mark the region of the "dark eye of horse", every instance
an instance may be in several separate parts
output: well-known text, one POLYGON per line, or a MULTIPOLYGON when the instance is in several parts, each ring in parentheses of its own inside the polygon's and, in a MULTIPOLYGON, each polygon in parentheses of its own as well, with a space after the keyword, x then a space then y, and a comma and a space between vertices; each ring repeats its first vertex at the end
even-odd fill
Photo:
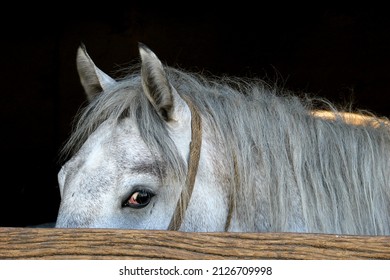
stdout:
POLYGON ((142 208, 146 206, 150 203, 151 199, 154 195, 154 194, 148 191, 144 190, 138 190, 134 192, 133 192, 128 199, 124 202, 122 206, 125 207, 138 208, 142 208))

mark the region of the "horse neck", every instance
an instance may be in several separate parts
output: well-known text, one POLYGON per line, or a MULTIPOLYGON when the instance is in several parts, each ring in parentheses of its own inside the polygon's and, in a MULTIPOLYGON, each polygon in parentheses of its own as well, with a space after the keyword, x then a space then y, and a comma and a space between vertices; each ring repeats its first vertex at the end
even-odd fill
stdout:
MULTIPOLYGON (((243 175, 242 165, 240 164, 241 156, 240 152, 237 147, 227 147, 223 137, 215 131, 213 127, 209 122, 205 121, 203 126, 204 130, 203 134, 201 163, 199 167, 198 176, 205 178, 212 178, 213 181, 209 183, 214 188, 218 188, 221 192, 224 198, 224 207, 226 207, 226 218, 224 226, 224 231, 256 231, 256 224, 254 204, 256 204, 255 199, 255 185, 250 184, 246 181, 249 177, 243 175), (251 186, 254 188, 247 188, 251 186)), ((252 179, 259 174, 252 174, 252 179)))

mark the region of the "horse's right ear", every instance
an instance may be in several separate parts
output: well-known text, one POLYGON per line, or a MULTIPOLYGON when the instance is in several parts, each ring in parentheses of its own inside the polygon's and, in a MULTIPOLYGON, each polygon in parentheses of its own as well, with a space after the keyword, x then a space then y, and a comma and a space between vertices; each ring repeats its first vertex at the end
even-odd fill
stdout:
POLYGON ((141 58, 141 79, 143 91, 146 96, 156 111, 162 119, 172 124, 175 123, 184 123, 186 128, 188 124, 187 122, 189 118, 186 118, 191 115, 189 107, 169 81, 168 76, 161 62, 158 58, 146 45, 139 43, 139 50, 141 58))
POLYGON ((77 58, 76 60, 77 64, 77 68, 80 80, 89 101, 93 100, 96 96, 105 91, 111 86, 117 82, 97 67, 89 56, 84 45, 85 44, 81 44, 77 52, 77 58))

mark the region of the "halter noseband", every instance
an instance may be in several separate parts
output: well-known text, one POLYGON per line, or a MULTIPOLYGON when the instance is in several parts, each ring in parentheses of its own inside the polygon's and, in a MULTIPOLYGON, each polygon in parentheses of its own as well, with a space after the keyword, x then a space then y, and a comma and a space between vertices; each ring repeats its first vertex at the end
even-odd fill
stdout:
MULTIPOLYGON (((191 101, 187 97, 183 96, 182 97, 188 105, 191 112, 191 138, 188 165, 188 169, 184 187, 182 191, 169 225, 168 230, 172 230, 176 231, 179 230, 189 203, 194 187, 196 175, 198 170, 202 141, 202 121, 197 109, 191 101)), ((229 210, 225 226, 225 232, 229 229, 233 212, 235 198, 234 197, 234 190, 229 197, 229 210)), ((234 163, 235 181, 236 185, 239 182, 237 164, 237 160, 235 156, 233 158, 234 163)))

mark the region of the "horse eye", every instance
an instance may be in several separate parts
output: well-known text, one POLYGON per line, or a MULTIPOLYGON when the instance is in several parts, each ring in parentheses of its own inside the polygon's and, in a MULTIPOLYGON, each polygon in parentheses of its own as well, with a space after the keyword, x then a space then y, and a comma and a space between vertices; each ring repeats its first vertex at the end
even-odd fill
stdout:
POLYGON ((148 191, 144 190, 140 190, 133 192, 127 200, 123 203, 123 207, 140 208, 142 208, 146 206, 150 203, 151 199, 154 195, 154 194, 148 191))

